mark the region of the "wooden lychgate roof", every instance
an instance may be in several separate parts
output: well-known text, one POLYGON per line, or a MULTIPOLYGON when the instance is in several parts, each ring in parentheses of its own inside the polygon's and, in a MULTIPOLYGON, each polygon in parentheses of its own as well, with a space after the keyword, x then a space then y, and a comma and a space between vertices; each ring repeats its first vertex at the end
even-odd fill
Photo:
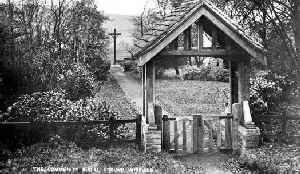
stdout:
POLYGON ((257 39, 249 36, 241 26, 222 11, 214 4, 207 0, 197 0, 195 1, 190 1, 182 3, 179 7, 175 8, 172 12, 163 19, 158 21, 154 28, 147 33, 144 34, 142 38, 139 38, 135 45, 134 53, 134 57, 138 58, 139 65, 143 65, 149 61, 166 47, 184 31, 199 19, 204 16, 212 23, 223 32, 241 48, 252 57, 264 64, 266 64, 263 47, 257 39))

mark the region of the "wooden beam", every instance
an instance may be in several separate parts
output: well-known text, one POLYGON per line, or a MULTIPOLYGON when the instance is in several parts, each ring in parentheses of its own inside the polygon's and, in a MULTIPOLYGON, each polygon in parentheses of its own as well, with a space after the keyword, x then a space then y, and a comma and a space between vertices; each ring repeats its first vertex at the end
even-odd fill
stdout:
POLYGON ((191 34, 191 27, 188 27, 184 32, 184 50, 191 50, 192 43, 191 34))
POLYGON ((238 51, 229 51, 225 49, 218 49, 214 50, 210 49, 203 49, 199 50, 181 50, 167 51, 163 51, 158 55, 165 56, 213 56, 219 57, 232 56, 242 55, 242 53, 238 51))
POLYGON ((146 108, 146 115, 148 119, 149 124, 151 125, 155 125, 154 108, 154 70, 154 65, 153 61, 151 61, 146 64, 146 79, 145 77, 146 85, 146 102, 145 100, 146 104, 145 106, 146 108))
POLYGON ((250 63, 250 59, 239 62, 238 67, 238 75, 239 73, 238 82, 238 99, 239 103, 241 103, 246 100, 249 101, 250 97, 250 63))
POLYGON ((204 32, 203 25, 200 23, 197 24, 198 34, 198 50, 204 49, 203 48, 203 36, 204 32))
POLYGON ((215 50, 217 46, 218 37, 217 32, 217 31, 216 27, 213 27, 212 32, 212 49, 215 50))

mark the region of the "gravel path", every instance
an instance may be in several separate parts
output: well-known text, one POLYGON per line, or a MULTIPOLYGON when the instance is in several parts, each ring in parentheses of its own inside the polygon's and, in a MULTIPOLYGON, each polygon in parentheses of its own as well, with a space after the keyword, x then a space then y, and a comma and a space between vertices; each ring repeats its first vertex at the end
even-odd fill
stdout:
POLYGON ((136 108, 139 113, 142 113, 142 103, 143 105, 142 96, 142 84, 137 81, 132 77, 124 73, 122 68, 118 66, 112 66, 110 71, 111 75, 115 78, 122 89, 125 92, 126 96, 132 103, 136 108))

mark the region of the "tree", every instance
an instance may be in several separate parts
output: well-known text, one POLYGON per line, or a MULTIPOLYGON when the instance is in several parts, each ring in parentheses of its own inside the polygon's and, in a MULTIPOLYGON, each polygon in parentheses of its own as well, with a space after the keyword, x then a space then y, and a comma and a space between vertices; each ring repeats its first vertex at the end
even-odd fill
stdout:
POLYGON ((105 33, 102 25, 106 18, 102 13, 98 11, 93 0, 78 0, 74 1, 68 0, 25 0, 13 1, 7 0, 7 3, 0 3, 0 36, 1 48, 0 53, 1 59, 1 65, 0 74, 3 76, 4 92, 6 98, 16 95, 38 91, 43 91, 53 89, 57 87, 60 76, 72 66, 76 63, 87 67, 90 71, 94 71, 96 66, 103 64, 106 55, 107 45, 105 38, 105 33))
MULTIPOLYGON (((299 0, 295 0, 295 7, 294 5, 295 13, 295 40, 297 52, 298 63, 300 63, 300 2, 299 0)), ((298 87, 300 87, 300 66, 299 64, 298 73, 297 71, 298 77, 297 81, 298 83, 298 87)))

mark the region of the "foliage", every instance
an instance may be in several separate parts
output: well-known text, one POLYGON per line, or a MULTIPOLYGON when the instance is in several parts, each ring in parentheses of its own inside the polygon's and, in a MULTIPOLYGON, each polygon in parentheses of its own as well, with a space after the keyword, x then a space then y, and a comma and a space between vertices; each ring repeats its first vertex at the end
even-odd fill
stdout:
POLYGON ((295 81, 291 80, 289 76, 283 75, 279 75, 270 71, 259 71, 250 81, 250 106, 253 113, 253 115, 261 114, 265 112, 278 110, 279 108, 278 109, 279 104, 286 100, 287 100, 288 94, 295 84, 295 81))
POLYGON ((229 71, 228 69, 220 68, 216 68, 211 70, 214 72, 216 79, 216 81, 225 82, 229 82, 230 74, 229 76, 229 71))
POLYGON ((137 68, 137 63, 134 61, 128 60, 124 60, 121 64, 121 65, 123 68, 125 72, 135 71, 137 68))
POLYGON ((204 81, 208 80, 208 77, 207 77, 210 70, 210 67, 206 66, 201 66, 200 68, 196 67, 191 67, 193 66, 186 68, 186 72, 183 76, 185 80, 200 80, 204 81))
POLYGON ((95 81, 94 76, 81 64, 72 64, 70 69, 64 72, 64 73, 59 80, 60 82, 60 87, 66 91, 66 98, 71 100, 73 101, 77 101, 77 100, 92 96, 93 92, 93 89, 95 81))
MULTIPOLYGON (((69 69, 75 63, 80 63, 87 67, 89 71, 96 72, 94 65, 100 66, 105 64, 107 43, 105 39, 105 34, 102 25, 106 18, 97 9, 93 0, 82 0, 78 1, 61 0, 48 3, 45 1, 26 1, 19 3, 16 1, 9 1, 0 4, 1 11, 0 18, 0 34, 1 50, 0 55, 3 59, 1 61, 1 73, 3 76, 3 88, 6 99, 14 95, 20 95, 37 91, 46 91, 54 89, 58 86, 58 79, 65 69, 69 69)), ((97 79, 104 79, 108 71, 107 66, 102 72, 98 71, 97 79), (98 73, 103 73, 103 77, 98 73)), ((6 105, 11 104, 5 101, 6 105)))
POLYGON ((183 170, 185 169, 179 161, 173 159, 170 155, 162 153, 163 154, 153 153, 143 153, 138 151, 134 145, 121 143, 114 145, 108 149, 92 148, 88 150, 85 150, 79 147, 75 144, 67 141, 58 136, 53 136, 50 140, 44 143, 40 143, 27 147, 22 148, 9 156, 9 159, 0 162, 1 173, 16 173, 20 171, 33 172, 31 167, 55 167, 80 168, 88 167, 92 166, 100 170, 110 167, 119 168, 149 168, 157 170, 161 173, 165 170, 183 170))
POLYGON ((229 71, 226 69, 218 67, 202 66, 198 67, 192 66, 188 66, 185 70, 185 74, 183 74, 183 78, 186 80, 192 80, 211 81, 216 81, 225 82, 229 82, 229 71))
MULTIPOLYGON (((39 121, 49 122, 58 121, 84 121, 117 119, 117 113, 111 110, 110 106, 105 102, 98 98, 88 98, 74 102, 67 99, 65 94, 61 91, 51 91, 47 92, 39 92, 28 95, 21 96, 17 102, 13 104, 8 115, 1 121, 28 121, 32 122, 39 121)), ((83 144, 87 141, 94 143, 101 141, 103 142, 111 138, 121 138, 127 136, 128 128, 118 124, 114 124, 114 128, 109 125, 83 126, 62 126, 54 127, 50 125, 35 125, 27 127, 2 127, 1 142, 13 149, 22 145, 29 145, 33 143, 47 140, 48 137, 55 132, 58 132, 61 136, 71 140, 79 144, 83 144), (13 134, 6 134, 7 131, 11 132, 13 134)))
POLYGON ((96 80, 101 81, 107 80, 109 75, 110 65, 111 64, 107 61, 103 61, 102 59, 97 59, 97 61, 96 59, 92 65, 91 63, 91 66, 90 71, 93 72, 94 76, 95 76, 96 80))
POLYGON ((260 173, 288 173, 292 171, 293 170, 299 170, 299 155, 300 150, 299 147, 295 146, 289 146, 282 144, 268 144, 256 149, 249 149, 244 152, 239 158, 240 164, 252 169, 260 173), (294 166, 295 162, 298 166, 294 166))

